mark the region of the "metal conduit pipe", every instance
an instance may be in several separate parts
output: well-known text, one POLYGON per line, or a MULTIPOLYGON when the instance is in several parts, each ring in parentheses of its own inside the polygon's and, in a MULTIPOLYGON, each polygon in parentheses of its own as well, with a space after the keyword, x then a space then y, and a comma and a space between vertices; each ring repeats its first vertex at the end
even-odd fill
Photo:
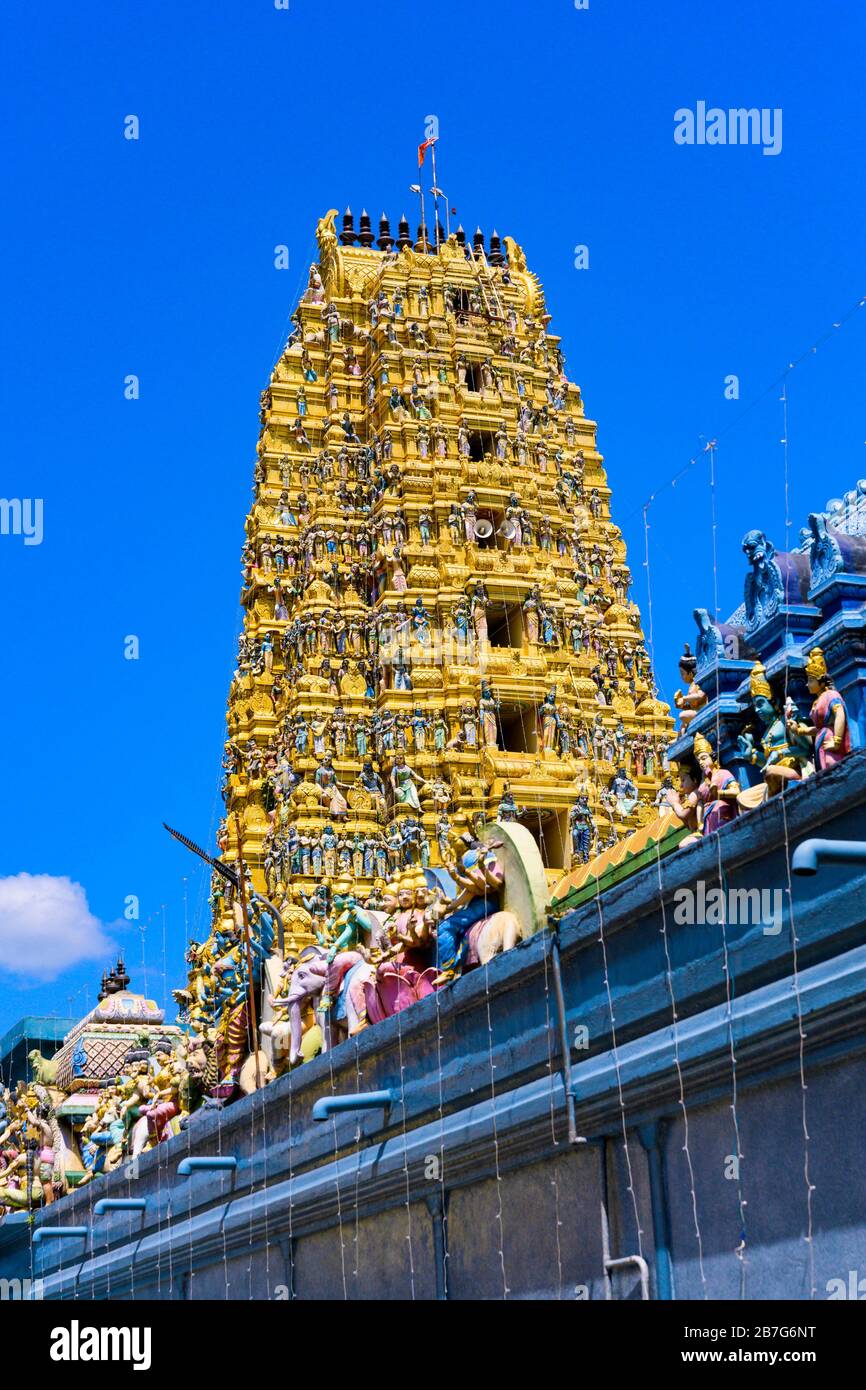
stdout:
POLYGON ((360 1093, 351 1093, 319 1098, 314 1104, 311 1118, 315 1121, 323 1121, 335 1114, 348 1113, 358 1110, 370 1110, 380 1108, 388 1109, 397 1099, 395 1092, 389 1089, 360 1093))
POLYGON ((82 1239, 87 1240, 90 1228, 85 1226, 58 1226, 56 1227, 40 1227, 33 1233, 33 1243, 36 1244, 46 1240, 59 1239, 82 1239))
POLYGON ((846 840, 832 840, 820 838, 811 838, 800 843, 795 849, 791 864, 793 873, 803 876, 811 876, 818 872, 819 862, 866 863, 866 841, 846 840))
POLYGON ((658 1121, 637 1128, 640 1141, 647 1155, 655 1252, 656 1292, 659 1300, 669 1301, 674 1298, 673 1268, 671 1250, 670 1217, 668 1198, 660 1142, 660 1125, 658 1121))
POLYGON ((649 1288, 649 1270, 646 1260, 637 1254, 616 1259, 610 1259, 605 1262, 605 1268, 607 1273, 620 1268, 635 1267, 638 1271, 640 1280, 642 1301, 649 1301, 650 1297, 649 1288))
POLYGON ((566 1013, 562 981, 558 931, 554 928, 551 932, 551 958, 561 1057, 563 1083, 564 1087, 569 1144, 573 1146, 587 1141, 577 1133, 573 1091, 570 1052, 566 1019, 566 1013))
POLYGON ((614 1258, 610 1253, 609 1198, 608 1161, 608 1143, 607 1136, 601 1136, 599 1141, 601 1160, 601 1193, 600 1214, 604 1288, 606 1301, 613 1301, 614 1297, 611 1273, 619 1269, 634 1267, 639 1271, 642 1301, 650 1301, 649 1272, 646 1261, 639 1255, 630 1255, 614 1258))
POLYGON ((233 1156, 199 1156, 185 1157, 178 1165, 176 1174, 180 1177, 190 1176, 193 1172, 208 1171, 234 1171, 237 1167, 237 1159, 233 1156))
POLYGON ((426 1204, 432 1220, 432 1227, 436 1301, 447 1301, 447 1275, 446 1271, 447 1253, 446 1213, 447 1193, 438 1192, 426 1198, 426 1204))

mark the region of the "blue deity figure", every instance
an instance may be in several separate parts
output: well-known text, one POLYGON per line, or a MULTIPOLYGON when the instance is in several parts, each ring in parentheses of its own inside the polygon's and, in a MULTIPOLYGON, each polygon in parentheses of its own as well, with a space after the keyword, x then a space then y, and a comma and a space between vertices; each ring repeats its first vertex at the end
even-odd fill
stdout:
POLYGON ((569 827, 571 838, 573 855, 577 862, 585 864, 589 862, 594 828, 594 821, 587 797, 583 795, 579 795, 569 812, 569 827))
POLYGON ((306 754, 308 749, 309 729, 306 720, 302 714, 297 714, 295 724, 295 732, 294 739, 296 751, 302 754, 306 754))
POLYGON ((627 775, 624 767, 619 767, 611 780, 610 789, 615 799, 616 811, 624 819, 633 813, 638 803, 639 797, 638 789, 634 783, 627 775))
POLYGON ((558 635, 555 620, 552 612, 546 605, 542 607, 541 616, 541 624, 542 640, 545 645, 557 645, 558 641, 558 635))
POLYGON ((423 603, 423 599, 420 594, 416 600, 411 615, 412 631, 418 641, 425 645, 430 643, 430 616, 423 603))
POLYGON ((502 796, 497 808, 497 819, 501 822, 508 822, 517 821, 526 809, 518 805, 507 782, 503 784, 502 796))
POLYGON ((738 743, 741 754, 751 763, 758 763, 763 754, 764 761, 761 770, 770 794, 782 790, 786 781, 800 780, 806 767, 810 769, 813 752, 810 740, 798 732, 798 718, 796 708, 790 700, 784 714, 776 707, 762 662, 755 662, 750 677, 751 707, 763 729, 759 737, 761 752, 756 748, 753 734, 749 731, 740 736, 738 743))
POLYGON ((371 838, 367 837, 364 842, 363 849, 363 872, 366 877, 371 877, 375 876, 376 862, 376 846, 374 842, 371 838))
POLYGON ((416 707, 411 718, 410 723, 413 732, 414 740, 415 750, 420 752, 425 750, 428 725, 428 720, 421 707, 416 707))
POLYGON ((376 875, 383 879, 387 878, 389 865, 388 854, 388 848, 383 838, 378 836, 375 844, 376 875))
POLYGON ((314 929, 317 935, 325 923, 329 910, 330 893, 327 884, 322 884, 317 886, 312 894, 308 896, 302 894, 301 897, 303 905, 314 919, 314 929))
POLYGON ((405 658, 403 654, 402 648, 398 648, 394 662, 393 673, 393 689, 398 690, 411 691, 413 687, 410 672, 408 667, 405 663, 405 658))

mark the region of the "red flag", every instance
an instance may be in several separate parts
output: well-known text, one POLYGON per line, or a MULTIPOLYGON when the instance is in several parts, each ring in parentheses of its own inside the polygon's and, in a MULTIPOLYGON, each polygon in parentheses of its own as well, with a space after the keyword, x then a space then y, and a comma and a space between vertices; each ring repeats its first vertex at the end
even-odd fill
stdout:
POLYGON ((419 168, 423 166, 427 147, 432 147, 435 142, 435 139, 429 139, 418 145, 418 164, 419 168))

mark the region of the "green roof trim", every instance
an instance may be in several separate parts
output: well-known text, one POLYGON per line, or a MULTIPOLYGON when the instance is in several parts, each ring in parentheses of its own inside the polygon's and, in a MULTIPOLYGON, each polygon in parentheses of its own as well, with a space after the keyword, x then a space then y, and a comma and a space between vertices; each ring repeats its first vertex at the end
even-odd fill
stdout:
POLYGON ((572 910, 595 898, 619 882, 671 853, 690 832, 687 826, 680 826, 660 841, 655 841, 635 855, 627 855, 621 863, 608 868, 597 878, 590 876, 580 888, 573 889, 560 899, 552 899, 551 911, 558 915, 567 910, 572 910))

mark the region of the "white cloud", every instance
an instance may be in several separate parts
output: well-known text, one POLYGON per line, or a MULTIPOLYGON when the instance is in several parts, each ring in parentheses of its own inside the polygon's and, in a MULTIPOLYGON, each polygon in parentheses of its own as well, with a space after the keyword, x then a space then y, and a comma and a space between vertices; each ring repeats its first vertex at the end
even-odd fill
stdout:
POLYGON ((0 970, 40 981, 52 980, 68 968, 82 961, 110 956, 115 947, 105 934, 101 922, 90 912, 84 888, 67 877, 21 873, 0 879, 0 970))

